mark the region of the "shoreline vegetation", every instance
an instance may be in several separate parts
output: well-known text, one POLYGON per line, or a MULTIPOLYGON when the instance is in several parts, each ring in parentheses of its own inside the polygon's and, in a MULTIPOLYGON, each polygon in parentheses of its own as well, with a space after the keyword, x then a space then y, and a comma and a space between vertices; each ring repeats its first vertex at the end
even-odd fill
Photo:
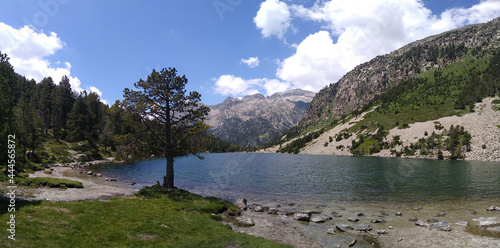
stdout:
MULTIPOLYGON (((252 202, 241 199, 235 204, 213 197, 204 197, 181 190, 168 190, 156 185, 139 191, 131 189, 124 182, 108 181, 101 177, 88 175, 70 167, 56 166, 47 170, 53 173, 38 171, 30 177, 74 180, 82 184, 83 188, 60 189, 47 187, 30 188, 19 187, 29 201, 19 201, 17 212, 17 241, 7 244, 24 246, 41 245, 61 248, 68 242, 77 243, 91 247, 99 245, 114 247, 123 245, 167 247, 186 247, 194 245, 198 247, 289 247, 278 242, 297 247, 323 247, 327 244, 344 247, 348 247, 350 243, 357 243, 356 247, 413 247, 418 246, 433 247, 438 244, 442 247, 466 246, 471 247, 495 247, 500 245, 500 207, 491 209, 495 199, 469 204, 459 207, 446 203, 387 204, 377 205, 363 203, 333 206, 336 211, 330 211, 328 206, 319 206, 314 209, 305 209, 291 202, 286 204, 252 202), (327 226, 330 233, 313 231, 322 226, 327 226)), ((1 221, 8 215, 2 211, 1 221)))

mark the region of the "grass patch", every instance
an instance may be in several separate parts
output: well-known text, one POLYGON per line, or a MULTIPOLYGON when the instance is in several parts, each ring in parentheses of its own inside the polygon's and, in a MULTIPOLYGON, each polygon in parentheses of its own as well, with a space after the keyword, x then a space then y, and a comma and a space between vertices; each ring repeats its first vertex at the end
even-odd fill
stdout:
MULTIPOLYGON (((153 187, 153 188, 140 191, 136 197, 124 198, 115 198, 109 201, 48 202, 43 201, 36 204, 21 206, 16 210, 16 241, 6 240, 3 244, 7 247, 67 247, 69 243, 79 247, 227 247, 290 247, 256 237, 231 231, 230 227, 222 224, 210 217, 225 208, 236 208, 232 203, 214 198, 204 198, 182 190, 167 191, 153 187)), ((8 222, 8 214, 4 213, 0 217, 0 221, 4 223, 8 222)))
POLYGON ((18 185, 20 185, 32 187, 41 187, 46 186, 52 188, 83 188, 83 184, 80 182, 65 179, 55 178, 26 178, 17 176, 15 180, 18 185))

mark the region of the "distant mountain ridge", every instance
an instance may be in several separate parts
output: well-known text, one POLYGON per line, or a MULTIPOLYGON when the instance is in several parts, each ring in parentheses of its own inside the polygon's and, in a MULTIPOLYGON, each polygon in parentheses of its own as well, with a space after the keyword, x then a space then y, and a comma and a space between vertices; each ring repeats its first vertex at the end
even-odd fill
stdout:
POLYGON ((280 133, 298 124, 305 114, 307 109, 315 94, 315 93, 299 89, 294 89, 284 92, 276 93, 268 97, 261 94, 257 94, 246 96, 240 99, 229 97, 223 102, 219 104, 209 106, 211 110, 206 122, 210 127, 209 132, 222 139, 228 141, 244 146, 256 146, 267 142, 280 133))

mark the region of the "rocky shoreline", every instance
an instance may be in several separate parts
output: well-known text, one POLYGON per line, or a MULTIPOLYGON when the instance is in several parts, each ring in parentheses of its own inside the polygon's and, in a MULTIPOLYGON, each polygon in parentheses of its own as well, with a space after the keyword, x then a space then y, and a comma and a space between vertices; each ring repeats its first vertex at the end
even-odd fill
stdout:
POLYGON ((454 209, 449 212, 438 212, 431 214, 434 208, 427 206, 421 208, 417 207, 404 207, 400 211, 390 212, 383 210, 366 209, 362 212, 355 212, 360 209, 348 209, 340 207, 338 211, 332 211, 322 208, 307 210, 298 208, 293 204, 282 205, 275 203, 265 205, 256 203, 248 204, 247 199, 241 198, 234 203, 242 210, 242 215, 238 219, 240 225, 232 225, 234 230, 299 247, 444 247, 500 247, 500 207, 495 205, 470 213, 476 215, 483 213, 491 217, 481 217, 470 219, 469 215, 460 217, 454 209), (417 214, 426 218, 412 217, 417 214), (423 208, 428 208, 427 212, 423 208))

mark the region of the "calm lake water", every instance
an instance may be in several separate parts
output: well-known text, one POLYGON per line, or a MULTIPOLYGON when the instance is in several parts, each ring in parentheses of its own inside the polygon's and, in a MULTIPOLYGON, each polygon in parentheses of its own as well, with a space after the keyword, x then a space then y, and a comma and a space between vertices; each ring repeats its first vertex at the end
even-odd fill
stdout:
MULTIPOLYGON (((328 204, 328 202, 395 202, 408 203, 424 201, 443 202, 472 201, 488 199, 500 199, 500 164, 492 162, 450 161, 389 158, 334 156, 240 153, 229 154, 204 154, 205 159, 201 160, 195 157, 180 157, 175 160, 175 186, 206 196, 214 196, 233 201, 241 197, 263 201, 289 202, 309 204, 328 204)), ((136 182, 138 187, 154 185, 158 181, 162 182, 166 164, 165 159, 155 159, 127 165, 105 166, 95 169, 108 177, 114 177, 124 181, 136 182)))

